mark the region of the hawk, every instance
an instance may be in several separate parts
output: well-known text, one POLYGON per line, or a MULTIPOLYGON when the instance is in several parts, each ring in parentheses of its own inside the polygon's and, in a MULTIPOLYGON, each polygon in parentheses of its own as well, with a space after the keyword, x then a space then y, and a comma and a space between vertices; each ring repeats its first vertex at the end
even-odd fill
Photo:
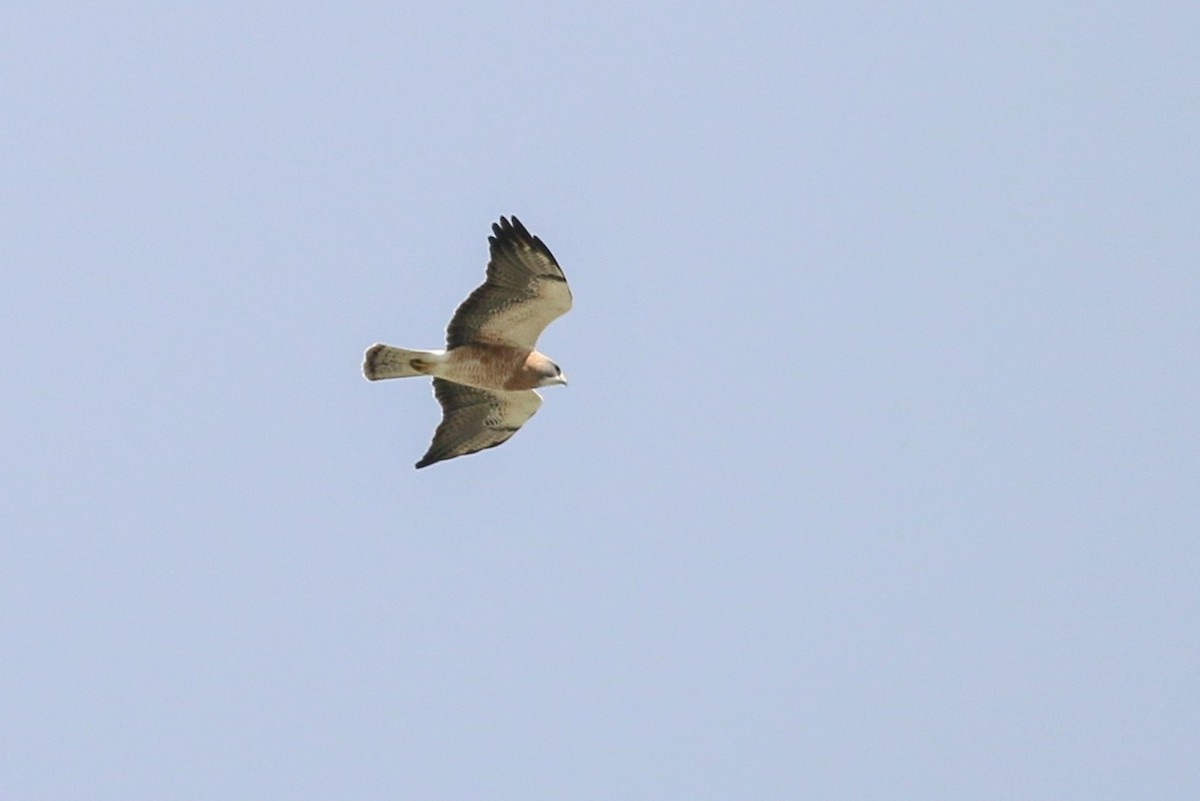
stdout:
POLYGON ((442 418, 427 452, 415 466, 419 468, 503 444, 537 411, 542 401, 535 388, 568 383, 560 367, 534 348, 538 337, 550 322, 570 310, 572 297, 564 274, 547 247, 513 216, 511 222, 503 216, 493 226, 485 281, 460 304, 448 324, 445 350, 409 350, 375 343, 364 353, 363 374, 370 381, 423 375, 432 376, 434 394, 442 408, 442 418))

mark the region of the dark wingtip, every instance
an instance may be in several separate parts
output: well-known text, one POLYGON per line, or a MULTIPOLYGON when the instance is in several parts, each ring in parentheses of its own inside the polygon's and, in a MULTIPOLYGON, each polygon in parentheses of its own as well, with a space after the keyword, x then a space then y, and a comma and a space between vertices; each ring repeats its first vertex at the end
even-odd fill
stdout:
POLYGON ((497 237, 511 232, 521 236, 529 236, 528 231, 518 218, 514 215, 504 216, 502 215, 497 222, 492 225, 493 232, 497 237))
POLYGON ((493 235, 489 237, 490 244, 494 247, 509 243, 528 246, 537 246, 549 253, 540 239, 532 235, 515 215, 509 215, 508 217, 502 216, 492 226, 493 235))
POLYGON ((532 238, 528 230, 515 215, 511 215, 511 226, 518 236, 528 239, 532 238))
POLYGON ((425 454, 415 465, 415 469, 421 469, 443 460, 444 457, 434 456, 431 450, 425 454))

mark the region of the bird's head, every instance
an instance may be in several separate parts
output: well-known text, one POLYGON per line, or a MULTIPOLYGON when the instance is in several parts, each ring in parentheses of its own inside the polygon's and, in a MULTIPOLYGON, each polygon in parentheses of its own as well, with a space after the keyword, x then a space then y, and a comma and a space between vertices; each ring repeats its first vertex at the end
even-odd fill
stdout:
POLYGON ((537 386, 542 387, 557 385, 567 385, 566 376, 556 364, 548 362, 539 370, 540 376, 537 386))
POLYGON ((551 360, 543 354, 533 350, 527 357, 524 368, 527 374, 532 373, 532 377, 535 378, 534 386, 539 388, 557 385, 565 385, 567 381, 561 369, 551 360))

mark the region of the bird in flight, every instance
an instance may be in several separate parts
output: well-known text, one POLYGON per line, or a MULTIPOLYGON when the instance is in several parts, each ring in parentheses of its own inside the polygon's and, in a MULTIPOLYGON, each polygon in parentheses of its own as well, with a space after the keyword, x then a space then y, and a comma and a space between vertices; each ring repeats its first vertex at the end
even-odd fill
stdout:
POLYGON ((369 381, 424 375, 433 377, 433 392, 442 408, 442 418, 427 452, 415 466, 419 468, 503 444, 537 411, 542 401, 535 388, 568 383, 557 364, 535 349, 537 338, 550 322, 570 310, 572 297, 564 274, 547 247, 513 216, 511 222, 503 216, 493 226, 485 281, 460 304, 448 324, 445 350, 410 350, 375 343, 364 353, 363 374, 369 381))

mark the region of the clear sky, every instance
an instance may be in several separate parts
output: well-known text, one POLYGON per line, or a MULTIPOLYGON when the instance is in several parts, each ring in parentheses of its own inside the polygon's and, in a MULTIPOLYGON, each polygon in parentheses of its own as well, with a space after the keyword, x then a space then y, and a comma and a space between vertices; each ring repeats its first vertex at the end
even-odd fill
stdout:
POLYGON ((1200 796, 1200 7, 1194 2, 616 2, 594 3, 4 3, 0 28, 0 798, 107 801, 247 799, 466 800, 756 799, 1186 799, 1200 796), (571 378, 506 446, 415 472, 440 414, 426 381, 364 382, 360 354, 372 342, 438 348, 452 309, 482 280, 490 223, 514 212, 553 250, 571 282, 576 306, 539 343, 571 378))

